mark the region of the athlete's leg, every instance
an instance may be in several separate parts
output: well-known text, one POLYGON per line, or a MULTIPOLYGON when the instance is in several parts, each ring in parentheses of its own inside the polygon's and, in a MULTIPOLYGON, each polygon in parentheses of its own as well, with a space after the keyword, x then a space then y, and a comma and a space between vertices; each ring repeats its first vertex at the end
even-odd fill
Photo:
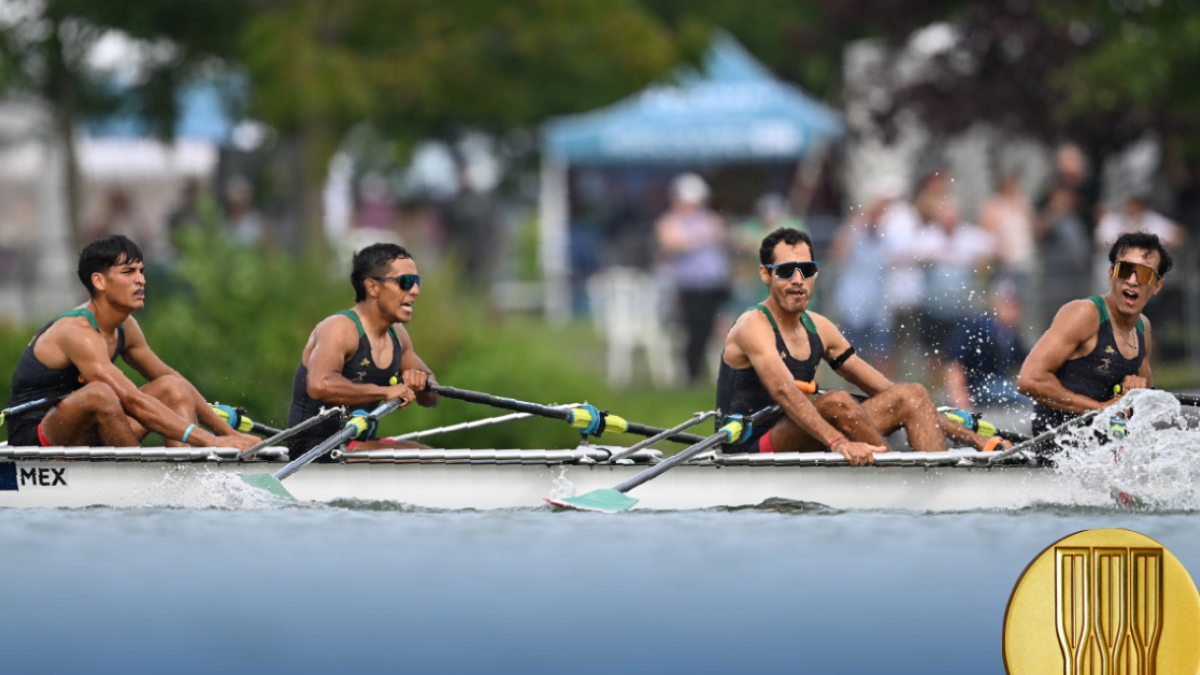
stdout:
MULTIPOLYGON (((193 394, 194 389, 184 378, 173 375, 168 375, 156 379, 141 387, 142 392, 157 399, 178 415, 190 423, 196 423, 197 418, 195 400, 193 394)), ((131 418, 131 426, 140 438, 144 438, 149 431, 142 425, 131 418)), ((165 446, 170 447, 185 447, 185 444, 175 439, 165 439, 165 446)))
POLYGON ((128 419, 114 390, 106 384, 94 382, 85 385, 65 398, 46 414, 41 423, 41 432, 47 442, 57 446, 89 446, 134 447, 139 445, 140 438, 129 425, 128 419))
MULTIPOLYGON (((884 437, 874 425, 864 408, 849 394, 843 391, 832 391, 821 395, 814 400, 814 405, 825 420, 853 441, 873 444, 887 447, 884 437)), ((802 430, 791 420, 785 417, 777 422, 770 431, 770 439, 777 452, 808 452, 829 450, 822 441, 817 440, 802 430)))
POLYGON ((924 386, 914 383, 903 383, 894 386, 870 398, 862 404, 864 409, 877 429, 886 436, 902 427, 907 431, 909 443, 914 451, 925 452, 941 452, 947 448, 936 407, 924 386))

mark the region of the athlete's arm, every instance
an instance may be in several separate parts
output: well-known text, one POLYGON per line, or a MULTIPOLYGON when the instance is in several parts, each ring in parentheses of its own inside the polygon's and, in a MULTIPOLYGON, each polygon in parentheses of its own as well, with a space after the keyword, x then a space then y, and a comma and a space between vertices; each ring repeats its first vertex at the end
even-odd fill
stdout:
MULTIPOLYGON (((165 363, 151 350, 137 321, 131 316, 123 323, 126 339, 125 349, 122 354, 122 359, 149 382, 170 375, 177 376, 186 383, 191 391, 196 411, 197 422, 222 437, 239 436, 250 436, 241 433, 229 426, 226 420, 217 415, 205 399, 190 381, 165 363)), ((189 443, 193 436, 189 434, 189 443)))
POLYGON ((416 402, 423 407, 433 407, 439 404, 441 400, 441 395, 426 390, 428 385, 437 385, 438 383, 434 374, 417 354, 413 348, 411 338, 402 324, 394 325, 402 347, 402 352, 400 364, 401 377, 404 384, 416 393, 416 402))
MULTIPOLYGON (((118 368, 110 360, 107 345, 101 335, 84 322, 64 322, 62 328, 53 332, 52 337, 54 344, 78 370, 87 383, 104 383, 115 392, 126 414, 135 419, 147 429, 169 439, 181 440, 190 423, 157 399, 143 392, 118 368)), ((195 428, 189 433, 188 444, 212 447, 223 445, 216 436, 200 428, 195 428)))
POLYGON ((1064 387, 1054 374, 1069 358, 1083 356, 1080 349, 1098 334, 1099 314, 1094 304, 1088 300, 1072 301, 1060 309, 1046 333, 1039 339, 1024 362, 1017 381, 1018 391, 1049 407, 1073 413, 1081 413, 1101 408, 1107 404, 1070 391, 1064 387))
MULTIPOLYGON (((851 354, 835 371, 840 376, 850 383, 858 387, 870 397, 895 385, 875 368, 855 354, 851 354)), ((809 312, 825 347, 825 357, 827 361, 835 361, 844 356, 851 347, 850 343, 828 319, 813 312, 809 312)))
POLYGON ((416 397, 412 390, 403 384, 382 386, 366 383, 356 383, 343 376, 341 370, 357 350, 359 340, 356 326, 350 318, 340 315, 336 315, 323 321, 313 330, 313 346, 308 358, 307 393, 314 399, 328 404, 349 406, 375 403, 381 400, 402 399, 406 405, 416 397))

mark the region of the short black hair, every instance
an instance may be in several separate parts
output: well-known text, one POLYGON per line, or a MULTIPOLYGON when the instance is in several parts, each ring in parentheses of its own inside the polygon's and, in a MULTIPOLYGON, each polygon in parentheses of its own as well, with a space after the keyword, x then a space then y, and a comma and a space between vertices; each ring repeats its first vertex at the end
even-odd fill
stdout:
POLYGON ((781 241, 792 246, 804 242, 808 247, 811 255, 815 261, 815 251, 811 238, 808 233, 794 228, 778 228, 763 239, 759 252, 760 262, 764 265, 774 264, 774 249, 781 241))
POLYGON ((85 246, 80 255, 77 270, 78 277, 88 291, 90 297, 96 297, 96 290, 92 281, 92 274, 98 272, 103 273, 115 266, 143 262, 143 255, 138 245, 125 236, 120 234, 98 238, 85 246))
POLYGON ((1173 266, 1173 260, 1157 235, 1144 231, 1123 234, 1115 241, 1110 249, 1108 257, 1111 266, 1115 264, 1119 256, 1129 249, 1140 249, 1158 253, 1160 258, 1157 271, 1160 279, 1166 276, 1173 266))
POLYGON ((367 298, 365 283, 366 279, 380 276, 386 272, 386 268, 396 259, 412 259, 411 255, 404 247, 390 243, 377 243, 366 247, 354 254, 352 266, 351 283, 355 291, 356 302, 361 302, 367 298))

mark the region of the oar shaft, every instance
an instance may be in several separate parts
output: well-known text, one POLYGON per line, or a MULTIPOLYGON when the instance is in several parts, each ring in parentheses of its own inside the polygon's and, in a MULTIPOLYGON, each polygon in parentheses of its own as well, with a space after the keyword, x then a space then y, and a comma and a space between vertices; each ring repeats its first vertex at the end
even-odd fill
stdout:
POLYGON ((343 412, 344 408, 334 407, 325 410, 313 417, 287 430, 279 431, 251 448, 238 454, 237 459, 242 460, 252 456, 263 449, 280 443, 322 422, 336 414, 343 412))
MULTIPOLYGON (((431 385, 428 390, 444 397, 488 405, 493 407, 527 413, 565 421, 569 423, 573 421, 574 415, 570 410, 494 396, 489 394, 440 385, 431 385)), ((629 422, 624 431, 635 435, 652 436, 662 433, 665 429, 629 422)), ((677 433, 665 438, 675 442, 691 444, 704 440, 704 437, 683 433, 677 433)))
POLYGON ((1029 449, 1050 438, 1071 428, 1081 426, 1106 409, 1096 409, 1039 434, 1008 449, 991 455, 988 459, 990 464, 1007 458, 1019 452, 1029 449))
POLYGON ((572 418, 570 410, 493 396, 489 394, 440 385, 430 385, 428 390, 441 396, 494 407, 548 417, 570 422, 572 418))
MULTIPOLYGON (((723 429, 715 434, 704 439, 681 452, 645 470, 612 489, 625 493, 675 467, 706 451, 730 440, 728 436, 728 432, 723 429)), ((781 408, 776 405, 761 410, 747 417, 743 424, 750 425, 762 423, 767 419, 781 412, 781 408)))
MULTIPOLYGON (((325 454, 341 443, 351 440, 359 434, 359 429, 348 424, 330 438, 314 447, 276 472, 273 477, 281 481, 304 466, 325 454)), ((370 412, 367 417, 377 419, 399 408, 403 403, 402 399, 393 399, 380 405, 370 412)))

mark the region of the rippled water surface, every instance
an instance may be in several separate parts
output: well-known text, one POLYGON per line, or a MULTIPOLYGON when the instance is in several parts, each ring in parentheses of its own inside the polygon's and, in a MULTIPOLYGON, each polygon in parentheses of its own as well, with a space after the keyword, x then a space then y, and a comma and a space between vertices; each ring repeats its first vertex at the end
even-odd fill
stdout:
POLYGON ((5 673, 400 673, 640 673, 644 672, 717 673, 1002 673, 1001 628, 1008 595, 1025 566, 1052 541, 1085 528, 1124 527, 1146 533, 1171 549, 1194 575, 1200 568, 1200 514, 1054 509, 936 515, 834 511, 794 504, 738 510, 604 515, 533 510, 498 512, 427 512, 390 504, 345 504, 272 510, 0 510, 0 639, 5 673))

